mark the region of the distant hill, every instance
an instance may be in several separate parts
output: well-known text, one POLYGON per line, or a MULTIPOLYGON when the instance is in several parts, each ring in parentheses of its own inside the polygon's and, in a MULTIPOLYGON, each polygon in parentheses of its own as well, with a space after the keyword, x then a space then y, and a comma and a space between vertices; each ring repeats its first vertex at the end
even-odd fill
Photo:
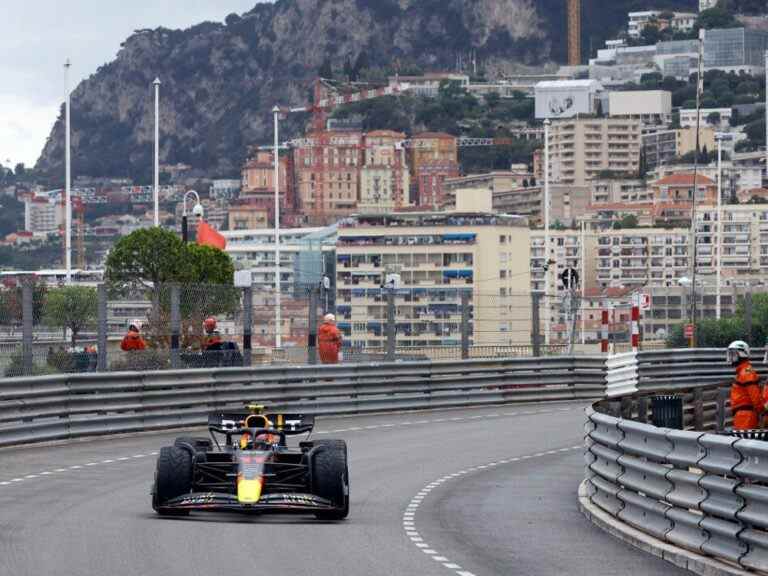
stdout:
MULTIPOLYGON (((186 163, 209 177, 236 177, 250 145, 269 142, 272 128, 270 110, 276 103, 296 106, 308 101, 311 83, 321 69, 351 70, 357 62, 357 73, 385 76, 398 62, 401 70, 450 70, 474 56, 489 77, 524 66, 564 61, 566 31, 565 0, 280 0, 273 4, 258 4, 248 14, 227 16, 225 24, 206 22, 185 30, 139 30, 125 41, 115 60, 106 64, 76 88, 72 101, 74 175, 129 176, 140 182, 150 182, 152 161, 153 105, 151 83, 156 76, 162 80, 162 163, 186 163)), ((626 11, 648 7, 648 0, 583 0, 583 40, 585 54, 626 24, 626 11)), ((39 175, 61 179, 63 156, 63 124, 58 118, 35 169, 39 175)), ((696 10, 696 0, 653 2, 655 8, 696 10)), ((298 134, 308 118, 295 116, 285 122, 286 134, 298 134)))

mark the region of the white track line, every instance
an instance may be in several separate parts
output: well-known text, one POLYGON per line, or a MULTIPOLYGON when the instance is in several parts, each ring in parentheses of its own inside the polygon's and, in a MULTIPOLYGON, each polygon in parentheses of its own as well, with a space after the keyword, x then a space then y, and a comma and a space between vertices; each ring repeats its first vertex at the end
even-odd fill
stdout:
MULTIPOLYGON (((524 412, 493 413, 461 417, 447 417, 425 420, 410 421, 397 424, 392 422, 366 426, 361 426, 314 432, 317 434, 336 434, 340 433, 375 430, 408 425, 428 425, 438 423, 467 421, 479 421, 483 419, 489 419, 538 414, 547 414, 582 409, 578 407, 562 407, 545 410, 524 412)), ((85 467, 95 467, 107 464, 119 463, 148 457, 157 456, 159 452, 154 451, 146 454, 137 454, 90 462, 80 465, 72 465, 67 468, 59 468, 28 475, 6 481, 0 481, 0 487, 22 482, 26 480, 35 480, 39 478, 81 469, 85 467)))
POLYGON ((459 564, 453 562, 424 541, 424 537, 418 531, 416 525, 416 515, 420 506, 431 491, 445 483, 462 477, 466 475, 525 460, 547 456, 560 453, 583 449, 582 445, 570 447, 527 455, 498 460, 488 463, 466 468, 457 472, 447 474, 427 484, 412 498, 403 514, 402 523, 404 531, 409 540, 419 549, 430 556, 434 560, 458 576, 475 576, 475 574, 462 568, 459 564))

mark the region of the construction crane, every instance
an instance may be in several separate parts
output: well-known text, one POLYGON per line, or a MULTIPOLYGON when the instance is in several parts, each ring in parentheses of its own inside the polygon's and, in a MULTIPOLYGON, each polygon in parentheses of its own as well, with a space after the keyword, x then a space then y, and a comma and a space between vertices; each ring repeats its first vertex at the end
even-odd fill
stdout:
POLYGON ((566 0, 567 4, 568 36, 568 64, 571 66, 577 66, 581 64, 581 0, 566 0))

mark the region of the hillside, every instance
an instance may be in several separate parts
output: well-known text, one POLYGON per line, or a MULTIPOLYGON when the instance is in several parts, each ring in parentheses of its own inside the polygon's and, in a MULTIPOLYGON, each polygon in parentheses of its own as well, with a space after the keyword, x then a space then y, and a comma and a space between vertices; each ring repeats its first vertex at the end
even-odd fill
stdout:
MULTIPOLYGON (((128 176, 145 183, 151 179, 153 119, 152 79, 159 76, 162 82, 162 163, 188 163, 201 173, 214 177, 236 176, 249 146, 269 141, 271 132, 270 108, 277 103, 295 106, 306 102, 312 79, 327 65, 341 71, 345 63, 362 60, 368 68, 387 73, 397 60, 403 70, 453 70, 460 55, 465 62, 473 51, 489 78, 523 65, 539 65, 563 59, 565 36, 565 0, 280 0, 274 4, 260 4, 244 15, 230 15, 224 24, 206 22, 185 30, 156 29, 138 31, 125 41, 115 60, 105 65, 75 89, 72 99, 74 175, 128 176)), ((626 11, 647 6, 647 0, 584 0, 584 43, 586 51, 625 24, 626 11)), ((60 179, 63 154, 63 122, 58 118, 35 169, 39 175, 60 179)), ((286 134, 298 134, 308 118, 295 115, 285 123, 286 134)), ((693 8, 696 0, 658 1, 658 8, 693 8)))

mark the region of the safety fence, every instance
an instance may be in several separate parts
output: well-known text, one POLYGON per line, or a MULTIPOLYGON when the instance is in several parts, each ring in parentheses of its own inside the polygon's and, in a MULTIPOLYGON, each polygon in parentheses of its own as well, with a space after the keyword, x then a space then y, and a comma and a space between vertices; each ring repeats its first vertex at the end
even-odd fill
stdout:
POLYGON ((242 406, 247 402, 258 401, 275 409, 316 414, 341 414, 502 404, 511 402, 592 399, 602 396, 605 388, 603 357, 580 356, 499 360, 474 360, 454 362, 377 363, 361 365, 231 368, 199 370, 60 375, 8 379, 0 382, 0 446, 31 442, 68 439, 86 436, 204 425, 209 411, 242 406))
MULTIPOLYGON (((278 302, 272 290, 216 285, 163 284, 146 286, 44 286, 28 280, 13 288, 0 288, 0 374, 5 377, 134 370, 145 371, 252 366, 259 364, 310 364, 318 362, 318 330, 326 310, 336 311, 337 327, 343 335, 345 362, 448 360, 556 355, 569 353, 571 347, 554 331, 548 341, 539 313, 552 304, 528 294, 489 293, 458 285, 390 290, 368 288, 355 277, 349 290, 340 290, 337 298, 327 299, 322 291, 305 289, 285 292, 278 302), (210 317, 216 319, 216 332, 223 343, 218 350, 207 350, 209 341, 203 322, 210 317), (132 324, 139 328, 142 347, 125 346, 123 340, 132 324)), ((450 283, 467 285, 462 279, 449 278, 450 283)))
POLYGON ((586 495, 593 504, 615 519, 664 542, 756 572, 768 572, 768 442, 737 437, 729 433, 731 414, 728 398, 728 384, 732 369, 725 364, 723 350, 678 350, 662 353, 640 353, 636 360, 636 390, 600 401, 588 409, 586 428, 586 453, 587 475, 584 485, 586 495), (683 430, 653 426, 652 396, 669 392, 683 401, 683 430))

